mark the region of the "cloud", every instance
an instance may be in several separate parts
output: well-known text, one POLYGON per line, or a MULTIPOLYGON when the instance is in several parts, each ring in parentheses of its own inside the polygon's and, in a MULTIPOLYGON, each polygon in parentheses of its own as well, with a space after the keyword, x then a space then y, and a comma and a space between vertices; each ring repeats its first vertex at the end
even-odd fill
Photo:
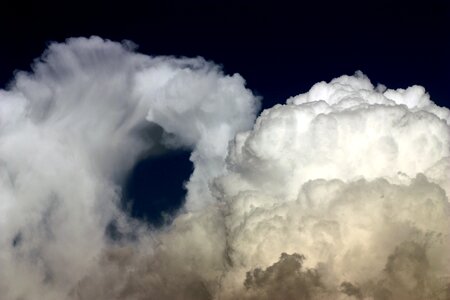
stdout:
POLYGON ((246 87, 242 76, 224 74, 219 67, 201 58, 153 57, 137 53, 131 42, 119 43, 93 37, 68 39, 65 43, 52 43, 29 73, 18 72, 8 88, 0 91, 0 292, 5 299, 243 299, 448 299, 450 276, 449 194, 450 190, 450 114, 448 109, 436 106, 421 86, 392 90, 382 85, 374 86, 362 72, 315 84, 310 91, 288 99, 286 104, 267 109, 256 119, 260 101, 246 87), (129 170, 142 156, 157 150, 158 136, 153 134, 157 125, 164 130, 163 144, 191 149, 194 170, 188 183, 186 204, 169 225, 152 229, 120 209, 120 187, 129 170), (105 232, 113 221, 122 237, 113 241, 105 232))
POLYGON ((305 257, 298 254, 289 255, 285 253, 282 253, 279 261, 270 266, 265 271, 258 268, 250 272, 247 272, 246 279, 244 283, 246 290, 245 298, 252 299, 311 299, 316 294, 324 294, 323 287, 320 281, 320 278, 316 270, 302 270, 302 265, 305 257))
MULTIPOLYGON (((447 195, 440 187, 426 180, 423 175, 419 175, 408 185, 394 185, 383 179, 368 182, 364 180, 352 182, 316 180, 306 183, 299 192, 298 198, 291 201, 285 201, 255 192, 246 192, 236 196, 231 200, 227 223, 229 240, 228 245, 235 271, 229 273, 230 286, 236 286, 235 280, 243 281, 246 270, 271 265, 281 252, 300 253, 307 258, 301 265, 316 272, 322 286, 328 295, 325 299, 336 299, 340 296, 339 286, 348 282, 356 286, 364 286, 367 290, 358 291, 366 298, 374 293, 374 288, 368 286, 385 278, 384 282, 398 289, 403 288, 393 282, 392 274, 406 282, 404 289, 398 294, 423 295, 417 299, 427 299, 424 294, 418 294, 417 290, 431 293, 443 289, 448 282, 450 257, 448 251, 450 244, 448 231, 450 226, 447 195), (411 253, 399 249, 411 243, 421 251, 419 257, 410 257, 411 253), (422 276, 420 282, 432 291, 426 291, 413 280, 413 276, 422 276), (415 271, 409 270, 404 264, 416 264, 415 271), (393 264, 393 257, 397 257, 400 264, 393 264), (421 270, 422 274, 409 274, 421 270), (444 281, 443 286, 435 283, 440 281, 444 281)), ((413 299, 404 296, 391 299, 413 299)), ((315 288, 315 284, 304 288, 315 288)), ((288 281, 282 280, 281 286, 288 281)), ((288 298, 280 295, 280 299, 288 298)))
MULTIPOLYGON (((328 299, 337 299, 338 287, 346 281, 359 286, 378 281, 389 258, 402 243, 416 243, 425 250, 422 261, 428 262, 430 279, 425 283, 429 286, 438 281, 449 282, 449 237, 448 174, 445 170, 449 162, 450 143, 448 109, 435 106, 420 87, 394 91, 382 86, 374 87, 363 73, 358 72, 353 76, 344 76, 314 85, 309 92, 289 99, 286 105, 278 105, 263 112, 257 120, 253 129, 238 134, 230 148, 227 160, 228 173, 215 180, 215 193, 225 207, 228 251, 234 268, 228 274, 229 290, 245 279, 244 275, 247 270, 272 265, 283 252, 305 255, 304 268, 316 268, 327 291, 336 291, 328 299), (438 172, 429 172, 437 166, 438 172)), ((407 295, 418 294, 416 290, 402 290, 392 299, 409 299, 407 295)), ((370 297, 372 292, 360 290, 362 297, 370 297)))
MULTIPOLYGON (((237 131, 249 129, 252 124, 260 103, 245 86, 244 80, 238 75, 229 76, 222 73, 219 67, 200 58, 150 57, 134 52, 129 43, 120 44, 96 37, 69 39, 64 43, 52 43, 42 57, 34 63, 31 73, 19 72, 6 90, 0 92, 0 186, 1 196, 0 259, 2 267, 0 271, 0 293, 7 299, 23 298, 64 299, 69 291, 82 278, 108 245, 105 229, 112 220, 119 221, 122 230, 136 230, 136 222, 128 219, 118 207, 121 182, 141 154, 151 151, 153 140, 141 132, 151 132, 152 124, 148 120, 156 122, 174 136, 178 145, 192 148, 196 171, 189 183, 190 193, 200 194, 207 186, 207 176, 218 176, 223 168, 227 144, 237 131)), ((188 202, 188 206, 199 206, 211 200, 200 197, 188 202)))

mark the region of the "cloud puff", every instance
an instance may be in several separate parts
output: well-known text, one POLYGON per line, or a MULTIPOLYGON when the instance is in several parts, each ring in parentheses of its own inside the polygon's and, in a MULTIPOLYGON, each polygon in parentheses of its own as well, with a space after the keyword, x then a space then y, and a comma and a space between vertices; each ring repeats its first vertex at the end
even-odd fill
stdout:
MULTIPOLYGON (((365 286, 386 278, 386 269, 405 282, 405 288, 411 288, 406 292, 417 294, 417 290, 424 290, 411 278, 419 275, 423 277, 420 284, 425 284, 430 290, 439 280, 448 283, 450 257, 448 250, 450 246, 449 233, 450 222, 449 217, 448 200, 444 191, 437 185, 429 182, 423 175, 419 175, 408 185, 394 185, 383 179, 368 182, 363 180, 347 183, 337 180, 328 181, 322 180, 310 181, 302 186, 297 199, 290 201, 272 197, 260 192, 243 192, 229 200, 228 220, 226 220, 228 231, 228 246, 234 269, 230 274, 230 286, 236 286, 236 281, 244 281, 244 271, 262 266, 270 266, 277 258, 281 252, 300 253, 307 258, 302 264, 306 267, 314 269, 321 281, 321 286, 332 295, 325 299, 335 299, 340 294, 337 287, 346 282, 350 282, 359 286, 365 286), (402 266, 387 266, 390 259, 395 256, 401 261, 409 258, 399 257, 404 254, 409 255, 408 251, 399 253, 398 248, 407 243, 412 243, 421 249, 422 256, 413 261, 423 273, 417 274, 402 273, 411 271, 402 266)), ((397 285, 386 279, 386 282, 400 289, 397 285)), ((373 287, 363 293, 373 293, 373 287)), ((404 296, 392 299, 412 299, 404 296)), ((439 285, 433 292, 444 287, 439 285)))
MULTIPOLYGON (((413 87, 406 90, 389 90, 382 86, 374 87, 362 73, 357 72, 354 76, 344 76, 314 85, 309 92, 289 99, 287 105, 278 105, 263 112, 251 131, 239 133, 230 147, 227 165, 229 173, 215 180, 216 195, 224 203, 229 250, 235 271, 230 273, 230 286, 236 286, 237 282, 244 280, 244 270, 271 265, 282 252, 299 253, 306 256, 305 267, 317 268, 328 291, 336 290, 340 283, 350 282, 364 285, 379 280, 388 260, 402 243, 416 243, 424 248, 420 263, 427 264, 429 271, 423 273, 431 276, 425 284, 429 286, 440 280, 448 283, 450 259, 448 252, 450 245, 449 235, 448 174, 450 143, 448 109, 435 106, 421 87, 413 87)), ((416 291, 422 288, 415 285, 414 290, 403 290, 391 299, 409 299, 413 293, 422 299, 429 297, 416 291)), ((370 297, 372 291, 358 292, 359 297, 370 297)), ((402 268, 391 267, 403 276, 417 276, 403 274, 402 268)), ((336 294, 325 299, 338 299, 336 294)))
MULTIPOLYGON (((249 129, 252 124, 259 106, 258 101, 244 86, 245 82, 239 75, 225 76, 217 66, 200 58, 192 59, 165 57, 150 57, 134 52, 129 43, 121 44, 94 37, 68 40, 64 43, 52 43, 42 57, 34 63, 31 73, 19 72, 6 90, 0 90, 0 188, 1 194, 0 217, 0 288, 2 296, 8 299, 22 298, 64 299, 68 291, 82 278, 108 245, 105 229, 111 220, 122 220, 122 226, 136 226, 136 222, 128 219, 118 208, 121 181, 141 154, 151 151, 154 141, 144 132, 150 132, 155 121, 176 139, 177 144, 192 148, 196 172, 189 183, 190 193, 207 189, 207 176, 218 176, 223 169, 227 144, 237 131, 249 129)), ((195 200, 198 207, 208 202, 208 194, 195 200)))
POLYGON ((201 58, 152 57, 137 53, 130 42, 117 43, 94 37, 73 39, 51 45, 29 73, 18 72, 8 88, 0 92, 0 294, 6 299, 238 299, 448 299, 450 277, 449 193, 450 189, 450 114, 448 109, 436 106, 421 86, 392 90, 380 85, 375 87, 362 72, 315 84, 308 92, 288 99, 286 104, 267 109, 254 121, 260 104, 239 75, 225 75, 216 65, 201 58), (127 173, 141 156, 151 153, 158 136, 153 136, 155 125, 164 129, 163 141, 167 146, 191 148, 194 171, 186 186, 188 193, 185 207, 175 216, 172 223, 161 228, 149 228, 120 209, 120 185, 127 173), (105 233, 113 221, 125 238, 113 240, 105 233))

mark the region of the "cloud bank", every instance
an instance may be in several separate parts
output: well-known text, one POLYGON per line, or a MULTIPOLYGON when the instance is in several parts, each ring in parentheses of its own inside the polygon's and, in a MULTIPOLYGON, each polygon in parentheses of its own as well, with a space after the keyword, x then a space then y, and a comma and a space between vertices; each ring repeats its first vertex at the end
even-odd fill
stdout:
POLYGON ((201 58, 151 57, 138 53, 131 42, 118 43, 93 37, 68 39, 65 43, 52 43, 42 57, 34 62, 31 72, 18 72, 7 88, 0 91, 0 293, 3 299, 386 299, 450 299, 450 220, 449 216, 450 170, 450 111, 433 103, 423 87, 392 90, 382 85, 374 86, 362 72, 315 84, 308 92, 288 99, 286 103, 263 111, 258 118, 259 101, 246 86, 242 76, 224 74, 218 66, 201 58), (151 132, 156 125, 164 129, 163 142, 171 147, 190 148, 194 170, 188 182, 186 203, 170 225, 155 229, 130 217, 120 206, 121 182, 141 156, 152 152, 158 142, 151 132), (116 223, 121 238, 112 239, 106 232, 111 221, 116 223))

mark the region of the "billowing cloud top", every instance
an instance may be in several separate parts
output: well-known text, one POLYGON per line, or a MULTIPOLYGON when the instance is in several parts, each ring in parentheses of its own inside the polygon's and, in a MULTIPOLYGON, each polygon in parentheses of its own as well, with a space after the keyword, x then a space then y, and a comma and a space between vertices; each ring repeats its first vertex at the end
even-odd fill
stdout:
POLYGON ((136 53, 131 43, 117 43, 93 37, 72 39, 60 44, 51 44, 30 73, 18 72, 7 90, 0 90, 0 291, 3 299, 376 299, 448 299, 450 278, 449 194, 450 190, 450 110, 435 105, 421 86, 392 90, 380 85, 375 87, 362 72, 315 84, 309 92, 288 99, 286 104, 263 111, 256 120, 260 100, 247 89, 241 75, 224 75, 219 67, 201 58, 152 57, 136 53), (143 154, 151 152, 157 137, 150 135, 154 126, 162 126, 166 145, 191 149, 194 170, 187 185, 187 200, 184 208, 169 225, 155 230, 132 218, 120 209, 120 183, 129 170, 143 154), (104 232, 113 220, 127 238, 113 240, 104 232))

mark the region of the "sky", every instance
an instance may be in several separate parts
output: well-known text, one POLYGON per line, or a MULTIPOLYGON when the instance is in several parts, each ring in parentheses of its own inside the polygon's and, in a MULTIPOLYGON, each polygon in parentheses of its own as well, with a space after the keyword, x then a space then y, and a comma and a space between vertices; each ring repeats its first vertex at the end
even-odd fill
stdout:
POLYGON ((39 56, 50 41, 62 41, 68 37, 96 35, 116 41, 127 39, 137 44, 140 52, 157 55, 201 56, 222 65, 227 73, 239 73, 247 80, 249 87, 264 97, 265 107, 271 107, 273 103, 282 102, 289 96, 306 90, 315 82, 360 70, 368 74, 373 80, 390 86, 405 87, 414 83, 426 86, 435 99, 449 99, 449 93, 446 86, 450 76, 448 56, 449 44, 449 9, 446 1, 408 2, 371 1, 367 3, 344 1, 311 1, 296 5, 283 2, 239 1, 167 1, 142 3, 130 1, 128 5, 108 1, 83 4, 76 2, 47 4, 43 1, 29 5, 12 2, 2 5, 1 33, 3 41, 1 67, 1 83, 8 82, 14 69, 28 69, 31 60, 39 56))
POLYGON ((94 2, 68 2, 3 3, 0 12, 0 264, 0 291, 8 299, 107 299, 205 299, 414 299, 448 299, 450 276, 450 211, 448 194, 450 190, 450 5, 445 1, 407 2, 315 1, 295 5, 289 2, 236 1, 94 2))

